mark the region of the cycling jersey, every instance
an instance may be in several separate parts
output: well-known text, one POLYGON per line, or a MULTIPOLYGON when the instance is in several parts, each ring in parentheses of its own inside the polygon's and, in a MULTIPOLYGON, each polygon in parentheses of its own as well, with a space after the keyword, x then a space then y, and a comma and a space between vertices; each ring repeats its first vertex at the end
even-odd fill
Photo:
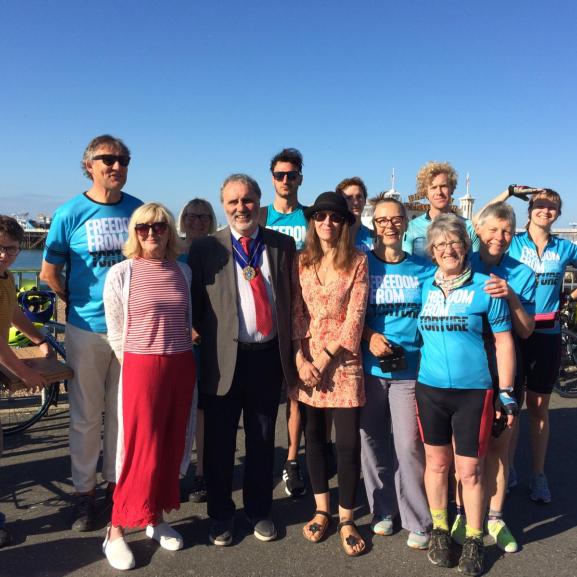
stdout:
POLYGON ((304 207, 299 204, 291 213, 281 213, 275 210, 274 205, 270 204, 267 208, 266 228, 272 229, 292 237, 295 241, 297 250, 301 250, 304 246, 308 222, 303 211, 304 207))
POLYGON ((366 253, 370 252, 374 247, 374 242, 373 231, 367 227, 361 224, 356 234, 354 243, 356 248, 366 253))
MULTIPOLYGON (((408 228, 405 234, 403 242, 403 250, 409 254, 415 254, 422 257, 430 258, 425 249, 427 240, 427 233, 428 229, 433 222, 428 211, 420 216, 415 218, 409 222, 408 228)), ((459 216, 465 222, 466 228, 472 242, 472 252, 478 251, 480 246, 480 241, 474 229, 473 225, 470 221, 459 216)))
POLYGON ((483 289, 489 277, 476 271, 468 282, 445 297, 443 292, 431 278, 424 282, 422 297, 423 304, 418 320, 418 327, 424 342, 421 352, 421 359, 417 381, 427 385, 440 388, 473 389, 490 389, 492 384, 487 355, 484 345, 483 335, 491 329, 493 333, 507 331, 512 328, 508 306, 506 300, 491 298, 483 289))
POLYGON ((536 283, 535 273, 526 265, 513 258, 507 254, 503 255, 499 263, 495 265, 489 266, 482 261, 479 253, 472 253, 470 260, 471 266, 473 270, 487 275, 491 273, 505 280, 517 295, 525 311, 530 315, 535 315, 535 305, 536 283))
POLYGON ((535 272, 536 280, 536 312, 537 332, 553 334, 561 332, 558 317, 560 297, 565 270, 568 265, 577 265, 577 245, 567 240, 551 235, 542 255, 538 256, 537 247, 527 231, 515 236, 508 251, 511 256, 530 267, 535 272), (539 327, 539 323, 552 325, 545 327, 539 327))
POLYGON ((407 361, 407 369, 393 373, 381 371, 378 358, 369 351, 368 342, 362 340, 363 367, 366 373, 382 378, 401 380, 415 380, 421 339, 417 329, 417 319, 421 306, 421 292, 424 281, 432 277, 436 267, 427 260, 417 256, 407 255, 401 262, 391 263, 381 260, 372 250, 368 255, 369 277, 369 296, 365 324, 385 337, 391 342, 403 347, 407 361))

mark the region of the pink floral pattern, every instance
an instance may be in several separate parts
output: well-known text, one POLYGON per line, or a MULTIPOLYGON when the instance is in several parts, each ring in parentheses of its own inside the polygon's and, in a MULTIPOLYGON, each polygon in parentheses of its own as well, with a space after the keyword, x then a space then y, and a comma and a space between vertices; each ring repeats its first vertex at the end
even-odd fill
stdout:
POLYGON ((289 390, 290 397, 311 406, 323 408, 350 408, 364 405, 365 401, 364 383, 360 347, 368 294, 368 268, 366 255, 359 253, 355 256, 350 270, 340 272, 337 278, 323 286, 320 282, 313 267, 305 268, 300 265, 300 258, 295 259, 295 269, 292 276, 293 288, 292 317, 292 340, 301 340, 301 346, 305 357, 311 361, 321 354, 325 346, 332 341, 338 341, 342 348, 341 352, 332 360, 324 373, 318 386, 312 388, 299 381, 298 385, 289 390))

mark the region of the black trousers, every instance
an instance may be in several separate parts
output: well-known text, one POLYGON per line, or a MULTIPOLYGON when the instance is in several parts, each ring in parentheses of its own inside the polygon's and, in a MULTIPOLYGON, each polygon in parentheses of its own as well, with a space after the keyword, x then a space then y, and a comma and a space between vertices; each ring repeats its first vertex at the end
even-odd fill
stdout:
POLYGON ((329 491, 326 446, 327 441, 326 430, 326 414, 332 412, 335 431, 335 442, 337 457, 337 467, 339 498, 339 506, 348 509, 353 509, 360 476, 360 408, 317 408, 301 403, 301 407, 304 411, 305 417, 306 460, 312 488, 315 494, 321 494, 329 491))
POLYGON ((243 475, 243 500, 246 514, 252 519, 261 519, 269 516, 272 503, 275 428, 283 376, 278 346, 270 349, 259 351, 238 350, 236 368, 231 388, 225 396, 203 395, 203 405, 205 412, 205 436, 204 469, 207 486, 207 512, 211 519, 222 521, 231 519, 235 511, 232 493, 237 431, 242 411, 245 436, 245 459, 243 475))

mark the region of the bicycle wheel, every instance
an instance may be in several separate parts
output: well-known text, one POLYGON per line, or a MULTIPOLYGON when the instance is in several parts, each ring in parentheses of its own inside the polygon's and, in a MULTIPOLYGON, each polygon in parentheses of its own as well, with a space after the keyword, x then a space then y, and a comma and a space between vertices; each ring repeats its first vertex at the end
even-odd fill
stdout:
MULTIPOLYGON (((56 382, 44 388, 37 394, 24 389, 11 394, 6 385, 0 383, 0 419, 3 435, 10 435, 18 433, 28 428, 40 420, 46 413, 51 405, 56 405, 59 395, 61 382, 56 382)), ((62 343, 57 340, 49 332, 45 336, 60 358, 65 361, 66 353, 62 343)))
POLYGON ((567 329, 562 329, 561 341, 562 340, 561 366, 565 368, 572 367, 577 368, 577 334, 567 329))

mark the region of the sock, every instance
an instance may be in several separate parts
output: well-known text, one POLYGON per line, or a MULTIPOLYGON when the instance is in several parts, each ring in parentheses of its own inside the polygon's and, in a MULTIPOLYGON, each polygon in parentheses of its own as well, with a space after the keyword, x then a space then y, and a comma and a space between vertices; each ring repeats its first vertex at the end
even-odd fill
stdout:
POLYGON ((466 537, 468 538, 470 537, 481 540, 483 539, 483 530, 481 529, 475 529, 471 528, 467 523, 466 528, 466 537))
POLYGON ((433 523, 433 529, 440 529, 445 531, 449 531, 448 516, 447 509, 430 509, 432 519, 433 523))
POLYGON ((465 515, 465 510, 463 506, 459 505, 457 505, 456 508, 456 514, 459 515, 465 515))

